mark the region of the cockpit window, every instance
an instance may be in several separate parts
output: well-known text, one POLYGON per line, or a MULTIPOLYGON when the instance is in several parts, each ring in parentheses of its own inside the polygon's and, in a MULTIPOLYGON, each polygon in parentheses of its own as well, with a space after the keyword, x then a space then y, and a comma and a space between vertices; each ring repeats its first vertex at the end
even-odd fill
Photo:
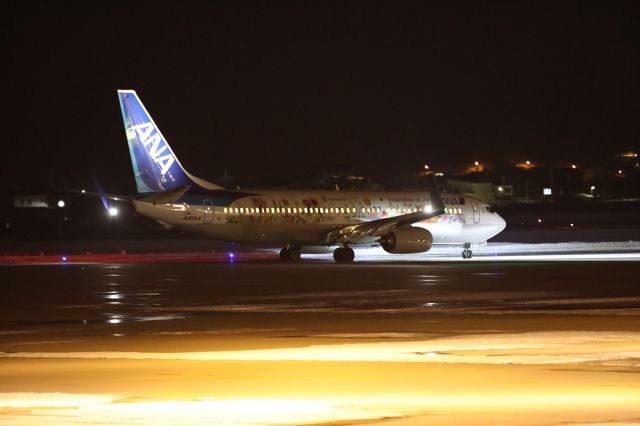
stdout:
POLYGON ((495 213, 495 209, 492 207, 491 206, 487 206, 486 208, 487 212, 491 213, 495 213))

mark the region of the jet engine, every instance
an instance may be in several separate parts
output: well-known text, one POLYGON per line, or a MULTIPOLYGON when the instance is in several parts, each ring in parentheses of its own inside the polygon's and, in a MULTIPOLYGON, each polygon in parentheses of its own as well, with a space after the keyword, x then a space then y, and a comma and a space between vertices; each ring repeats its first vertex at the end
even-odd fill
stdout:
POLYGON ((433 244, 433 236, 429 231, 423 228, 415 227, 399 228, 383 236, 379 241, 382 247, 386 252, 394 254, 403 254, 424 252, 430 250, 433 244))

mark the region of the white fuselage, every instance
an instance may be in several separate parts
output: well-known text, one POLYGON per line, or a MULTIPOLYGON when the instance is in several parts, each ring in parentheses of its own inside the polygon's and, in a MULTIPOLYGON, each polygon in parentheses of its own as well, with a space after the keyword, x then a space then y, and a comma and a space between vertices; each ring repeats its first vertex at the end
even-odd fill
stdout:
MULTIPOLYGON (((415 192, 361 191, 256 191, 247 196, 221 202, 214 194, 209 198, 205 195, 195 199, 184 198, 173 204, 157 204, 141 201, 134 201, 135 208, 141 214, 164 223, 226 241, 280 246, 290 244, 302 246, 327 245, 324 237, 328 232, 344 226, 431 209, 429 195, 415 192)), ((470 197, 442 194, 446 212, 437 217, 412 225, 425 228, 431 232, 434 244, 450 244, 481 243, 505 229, 505 221, 485 203, 470 197)), ((371 243, 371 238, 358 243, 371 243)))

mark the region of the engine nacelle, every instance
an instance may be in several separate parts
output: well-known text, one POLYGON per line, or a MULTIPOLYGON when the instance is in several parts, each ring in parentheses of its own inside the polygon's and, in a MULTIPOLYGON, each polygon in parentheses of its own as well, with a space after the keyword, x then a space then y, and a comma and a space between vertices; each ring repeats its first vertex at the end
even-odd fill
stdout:
POLYGON ((424 252, 430 250, 433 244, 433 236, 429 231, 423 228, 415 227, 405 227, 394 230, 380 239, 380 243, 382 247, 386 252, 394 254, 403 254, 424 252))

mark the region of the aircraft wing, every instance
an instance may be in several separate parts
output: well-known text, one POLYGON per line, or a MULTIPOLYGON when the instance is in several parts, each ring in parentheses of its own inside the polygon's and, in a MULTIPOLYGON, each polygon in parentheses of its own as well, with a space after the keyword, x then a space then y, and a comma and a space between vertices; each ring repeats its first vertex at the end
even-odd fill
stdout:
POLYGON ((347 226, 329 232, 326 236, 326 240, 327 244, 334 244, 342 242, 354 242, 366 237, 372 237, 385 235, 394 229, 420 222, 444 213, 444 209, 440 209, 431 212, 423 211, 414 212, 398 216, 370 221, 347 226))
POLYGON ((431 209, 414 212, 392 217, 354 224, 333 230, 328 233, 325 238, 327 244, 331 245, 343 242, 354 242, 367 237, 373 237, 385 235, 394 229, 420 222, 440 215, 444 213, 444 205, 438 191, 434 179, 431 191, 431 209))

